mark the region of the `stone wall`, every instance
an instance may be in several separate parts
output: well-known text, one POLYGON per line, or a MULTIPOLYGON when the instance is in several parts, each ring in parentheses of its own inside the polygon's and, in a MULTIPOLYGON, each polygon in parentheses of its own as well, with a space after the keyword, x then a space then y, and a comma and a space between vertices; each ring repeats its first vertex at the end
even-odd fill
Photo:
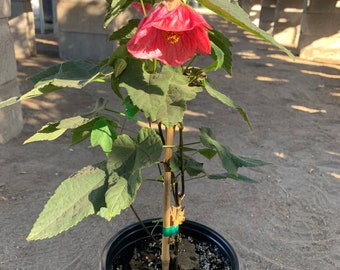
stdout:
MULTIPOLYGON (((10 31, 8 23, 8 19, 11 13, 10 0, 1 0, 0 3, 0 75, 0 101, 5 100, 9 98, 20 94, 16 79, 17 74, 17 70, 15 57, 12 37, 10 31)), ((16 104, 9 107, 0 109, 0 143, 4 143, 17 135, 21 132, 23 125, 22 113, 20 104, 16 104)))

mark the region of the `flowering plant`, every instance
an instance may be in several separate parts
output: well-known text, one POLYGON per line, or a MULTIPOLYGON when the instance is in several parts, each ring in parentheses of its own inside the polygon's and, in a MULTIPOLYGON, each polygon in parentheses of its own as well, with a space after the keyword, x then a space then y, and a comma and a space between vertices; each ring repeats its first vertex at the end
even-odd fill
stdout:
MULTIPOLYGON (((117 112, 109 107, 109 100, 99 98, 94 109, 90 112, 64 119, 44 126, 24 143, 46 140, 55 140, 68 130, 72 132, 71 140, 72 144, 77 144, 89 138, 93 147, 100 146, 106 157, 104 161, 83 168, 62 182, 45 206, 27 238, 33 240, 51 237, 68 229, 90 215, 97 215, 110 220, 132 204, 143 181, 142 170, 147 167, 156 166, 159 174, 155 179, 163 184, 164 195, 163 208, 163 228, 162 259, 163 269, 168 269, 170 260, 169 249, 169 237, 177 234, 179 225, 184 221, 184 212, 183 201, 185 193, 185 180, 191 178, 206 177, 212 179, 231 179, 249 182, 256 181, 238 173, 239 167, 252 167, 264 165, 262 161, 235 155, 230 149, 219 142, 210 128, 201 126, 198 142, 185 142, 183 137, 183 119, 187 102, 194 99, 199 92, 206 91, 209 95, 225 105, 237 110, 250 127, 250 123, 244 110, 223 93, 219 91, 209 79, 209 72, 223 69, 231 75, 231 43, 222 33, 207 23, 203 17, 181 0, 165 0, 156 4, 153 0, 136 2, 132 0, 107 0, 108 6, 105 21, 106 25, 120 13, 131 5, 143 12, 143 18, 132 19, 124 26, 111 35, 111 40, 117 40, 119 45, 109 58, 98 65, 83 61, 69 61, 52 67, 28 79, 34 83, 34 88, 19 98, 15 97, 0 104, 0 108, 22 100, 35 97, 65 88, 73 88, 80 89, 93 82, 109 82, 116 97, 120 99, 125 108, 125 112, 117 112), (205 171, 202 163, 194 159, 194 153, 208 159, 218 157, 225 171, 220 174, 211 174, 205 171), (128 132, 116 117, 132 121, 138 129, 137 134, 128 132), (192 66, 196 57, 211 57, 211 63, 204 67, 192 66), (178 131, 179 143, 174 143, 174 135, 178 131)), ((198 0, 199 3, 224 18, 276 46, 289 55, 288 51, 252 23, 236 2, 225 0, 198 0)))

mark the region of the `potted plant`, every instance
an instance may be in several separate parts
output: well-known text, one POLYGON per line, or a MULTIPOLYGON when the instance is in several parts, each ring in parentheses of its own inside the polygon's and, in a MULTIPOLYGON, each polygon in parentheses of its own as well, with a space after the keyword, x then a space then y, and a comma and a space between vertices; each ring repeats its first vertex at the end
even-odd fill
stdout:
MULTIPOLYGON (((93 147, 99 146, 103 151, 103 161, 83 168, 62 182, 43 209, 27 238, 29 241, 52 237, 68 229, 90 215, 97 215, 110 220, 132 204, 144 179, 142 173, 143 168, 155 166, 157 175, 152 179, 162 183, 163 192, 163 210, 160 226, 152 221, 141 222, 141 227, 129 227, 113 239, 119 243, 121 235, 135 231, 140 235, 154 227, 161 236, 161 269, 178 269, 178 246, 180 242, 180 226, 189 233, 187 227, 192 227, 196 234, 211 233, 220 238, 218 234, 202 225, 188 222, 183 224, 185 217, 183 200, 185 196, 185 181, 196 178, 223 179, 228 178, 252 183, 256 181, 238 173, 238 168, 261 166, 267 163, 259 160, 238 156, 217 140, 212 130, 207 127, 200 127, 197 141, 186 141, 184 137, 184 113, 187 107, 187 102, 193 100, 200 92, 205 91, 214 99, 238 111, 245 122, 251 127, 246 112, 222 92, 218 91, 209 77, 209 73, 221 69, 231 74, 232 59, 230 50, 231 44, 227 38, 215 28, 207 23, 203 17, 190 7, 180 0, 166 0, 157 3, 153 0, 107 0, 108 6, 105 21, 106 25, 120 13, 132 5, 140 11, 143 18, 132 19, 123 27, 112 34, 110 39, 118 41, 118 46, 111 56, 98 65, 83 61, 70 61, 51 67, 28 79, 35 84, 33 89, 20 97, 15 97, 0 103, 0 108, 30 98, 67 88, 80 89, 93 82, 110 83, 115 97, 123 103, 124 111, 117 111, 110 107, 110 100, 99 98, 92 111, 47 124, 24 143, 46 140, 55 140, 67 131, 71 131, 71 141, 73 145, 89 139, 93 147), (218 174, 206 172, 201 161, 195 159, 195 155, 209 159, 216 157, 220 160, 224 171, 218 174), (196 66, 193 61, 198 57, 208 57, 212 60, 208 66, 196 66), (125 121, 131 121, 137 131, 125 127, 125 121)), ((223 0, 197 0, 200 4, 222 17, 276 46, 291 56, 290 52, 253 24, 236 2, 223 0)), ((104 262, 101 267, 105 268, 107 256, 112 257, 112 251, 105 251, 104 262)), ((234 269, 238 269, 237 259, 232 248, 228 247, 235 261, 234 269)), ((112 240, 107 249, 111 249, 112 240)))

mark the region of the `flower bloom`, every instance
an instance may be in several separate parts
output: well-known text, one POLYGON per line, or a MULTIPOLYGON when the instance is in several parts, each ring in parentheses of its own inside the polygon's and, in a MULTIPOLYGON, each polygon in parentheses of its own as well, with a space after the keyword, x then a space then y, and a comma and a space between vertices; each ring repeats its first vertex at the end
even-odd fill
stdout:
POLYGON ((182 64, 192 58, 195 54, 199 53, 210 54, 211 48, 208 36, 207 29, 211 29, 211 26, 207 23, 203 17, 187 5, 179 2, 178 6, 170 10, 163 4, 158 5, 148 17, 142 19, 133 38, 127 43, 127 49, 134 57, 142 59, 156 59, 167 65, 177 66, 182 64))

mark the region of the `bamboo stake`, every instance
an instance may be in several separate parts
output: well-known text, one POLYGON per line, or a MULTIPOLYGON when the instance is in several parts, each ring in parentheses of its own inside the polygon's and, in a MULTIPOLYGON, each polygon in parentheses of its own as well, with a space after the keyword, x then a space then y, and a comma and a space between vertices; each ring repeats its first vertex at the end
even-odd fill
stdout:
MULTIPOLYGON (((171 194, 171 170, 169 164, 169 160, 171 159, 173 150, 171 146, 173 145, 174 131, 174 127, 166 128, 166 137, 165 146, 166 146, 164 154, 164 185, 163 208, 163 228, 169 228, 171 225, 170 221, 171 209, 171 200, 170 202, 171 194)), ((169 270, 170 258, 169 241, 169 237, 162 236, 162 252, 161 256, 162 264, 162 270, 169 270)))

